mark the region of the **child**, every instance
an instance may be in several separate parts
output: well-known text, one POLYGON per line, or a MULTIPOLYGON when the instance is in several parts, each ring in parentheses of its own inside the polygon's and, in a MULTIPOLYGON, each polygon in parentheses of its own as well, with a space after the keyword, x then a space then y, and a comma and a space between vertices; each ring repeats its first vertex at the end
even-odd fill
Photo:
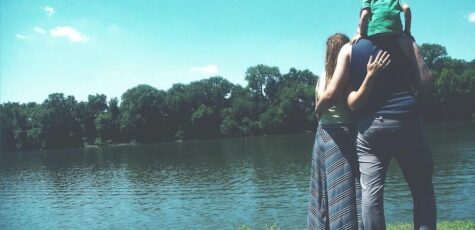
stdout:
MULTIPOLYGON (((360 38, 371 37, 378 39, 397 39, 401 47, 412 67, 414 76, 413 80, 413 84, 417 91, 424 87, 426 88, 429 81, 430 71, 424 66, 420 66, 417 61, 418 58, 421 58, 415 41, 411 34, 411 23, 412 17, 410 8, 406 0, 363 0, 362 5, 362 9, 360 15, 359 25, 356 36, 352 40, 352 44, 356 43, 360 38), (400 15, 400 11, 404 13, 405 23, 403 31, 400 15), (406 48, 410 46, 410 50, 406 48)), ((431 91, 426 89, 425 91, 431 91)))
POLYGON ((411 11, 409 6, 405 0, 363 0, 362 8, 360 16, 358 32, 352 43, 354 43, 362 37, 391 35, 394 34, 405 34, 410 35, 411 23, 411 11), (400 12, 404 12, 405 22, 404 30, 403 32, 400 16, 400 12))

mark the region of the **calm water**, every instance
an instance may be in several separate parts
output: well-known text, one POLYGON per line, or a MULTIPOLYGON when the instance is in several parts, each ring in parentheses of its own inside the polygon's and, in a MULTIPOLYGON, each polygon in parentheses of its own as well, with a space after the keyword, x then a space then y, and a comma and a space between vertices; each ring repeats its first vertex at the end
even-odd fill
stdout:
MULTIPOLYGON (((144 228, 163 229, 237 229, 242 223, 258 229, 268 224, 276 223, 284 229, 304 229, 306 221, 311 152, 314 134, 299 134, 231 139, 114 147, 102 149, 86 149, 22 153, 0 157, 0 229, 96 229, 127 228, 140 229, 144 228)), ((475 219, 475 128, 475 122, 443 123, 429 127, 429 135, 434 152, 435 170, 434 180, 438 205, 438 219, 475 219)), ((411 220, 411 197, 396 164, 392 164, 388 176, 385 197, 386 213, 388 222, 407 222, 411 220)))

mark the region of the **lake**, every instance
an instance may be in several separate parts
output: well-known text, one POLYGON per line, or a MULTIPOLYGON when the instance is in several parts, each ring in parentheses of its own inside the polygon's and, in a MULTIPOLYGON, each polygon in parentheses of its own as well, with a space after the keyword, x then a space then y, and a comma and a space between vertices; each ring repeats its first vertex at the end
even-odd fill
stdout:
MULTIPOLYGON (((0 229, 143 229, 238 229, 243 223, 256 230, 275 223, 283 229, 305 229, 306 223, 311 154, 315 134, 295 134, 212 140, 206 140, 82 149, 3 154, 0 158, 0 229)), ((430 142, 433 149, 435 166, 434 177, 439 220, 462 219, 475 219, 475 121, 436 124, 428 127, 430 142)), ((410 194, 397 165, 392 161, 387 179, 385 193, 385 206, 387 223, 412 222, 412 204, 410 194)))

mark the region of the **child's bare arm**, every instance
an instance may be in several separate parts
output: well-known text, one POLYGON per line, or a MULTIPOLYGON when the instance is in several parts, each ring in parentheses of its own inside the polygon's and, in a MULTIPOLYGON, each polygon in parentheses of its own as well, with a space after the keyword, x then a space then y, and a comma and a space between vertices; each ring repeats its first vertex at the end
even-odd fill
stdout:
POLYGON ((355 44, 359 39, 367 37, 368 21, 368 17, 369 19, 370 12, 369 8, 365 8, 361 10, 359 22, 357 30, 357 34, 352 39, 350 43, 351 44, 355 44))
POLYGON ((359 31, 358 31, 362 38, 363 37, 367 37, 368 21, 370 14, 371 13, 369 8, 366 8, 361 11, 361 12, 359 24, 359 31))
POLYGON ((412 17, 411 10, 408 4, 403 4, 401 7, 403 11, 405 20, 404 34, 405 33, 409 35, 411 34, 411 27, 412 17))

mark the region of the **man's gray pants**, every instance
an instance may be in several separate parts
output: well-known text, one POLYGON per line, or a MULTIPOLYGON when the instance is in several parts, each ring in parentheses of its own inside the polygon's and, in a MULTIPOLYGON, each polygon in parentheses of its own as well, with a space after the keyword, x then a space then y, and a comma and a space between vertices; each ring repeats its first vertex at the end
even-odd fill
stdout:
POLYGON ((434 193, 432 182, 433 164, 431 151, 427 141, 423 124, 420 118, 415 116, 397 117, 385 117, 379 116, 360 118, 357 124, 358 131, 357 144, 357 151, 360 171, 361 175, 362 197, 362 217, 365 230, 380 230, 385 229, 385 222, 383 201, 384 183, 389 163, 392 156, 396 159, 409 186, 413 199, 414 207, 413 216, 415 229, 435 229, 436 225, 436 209, 434 193))

